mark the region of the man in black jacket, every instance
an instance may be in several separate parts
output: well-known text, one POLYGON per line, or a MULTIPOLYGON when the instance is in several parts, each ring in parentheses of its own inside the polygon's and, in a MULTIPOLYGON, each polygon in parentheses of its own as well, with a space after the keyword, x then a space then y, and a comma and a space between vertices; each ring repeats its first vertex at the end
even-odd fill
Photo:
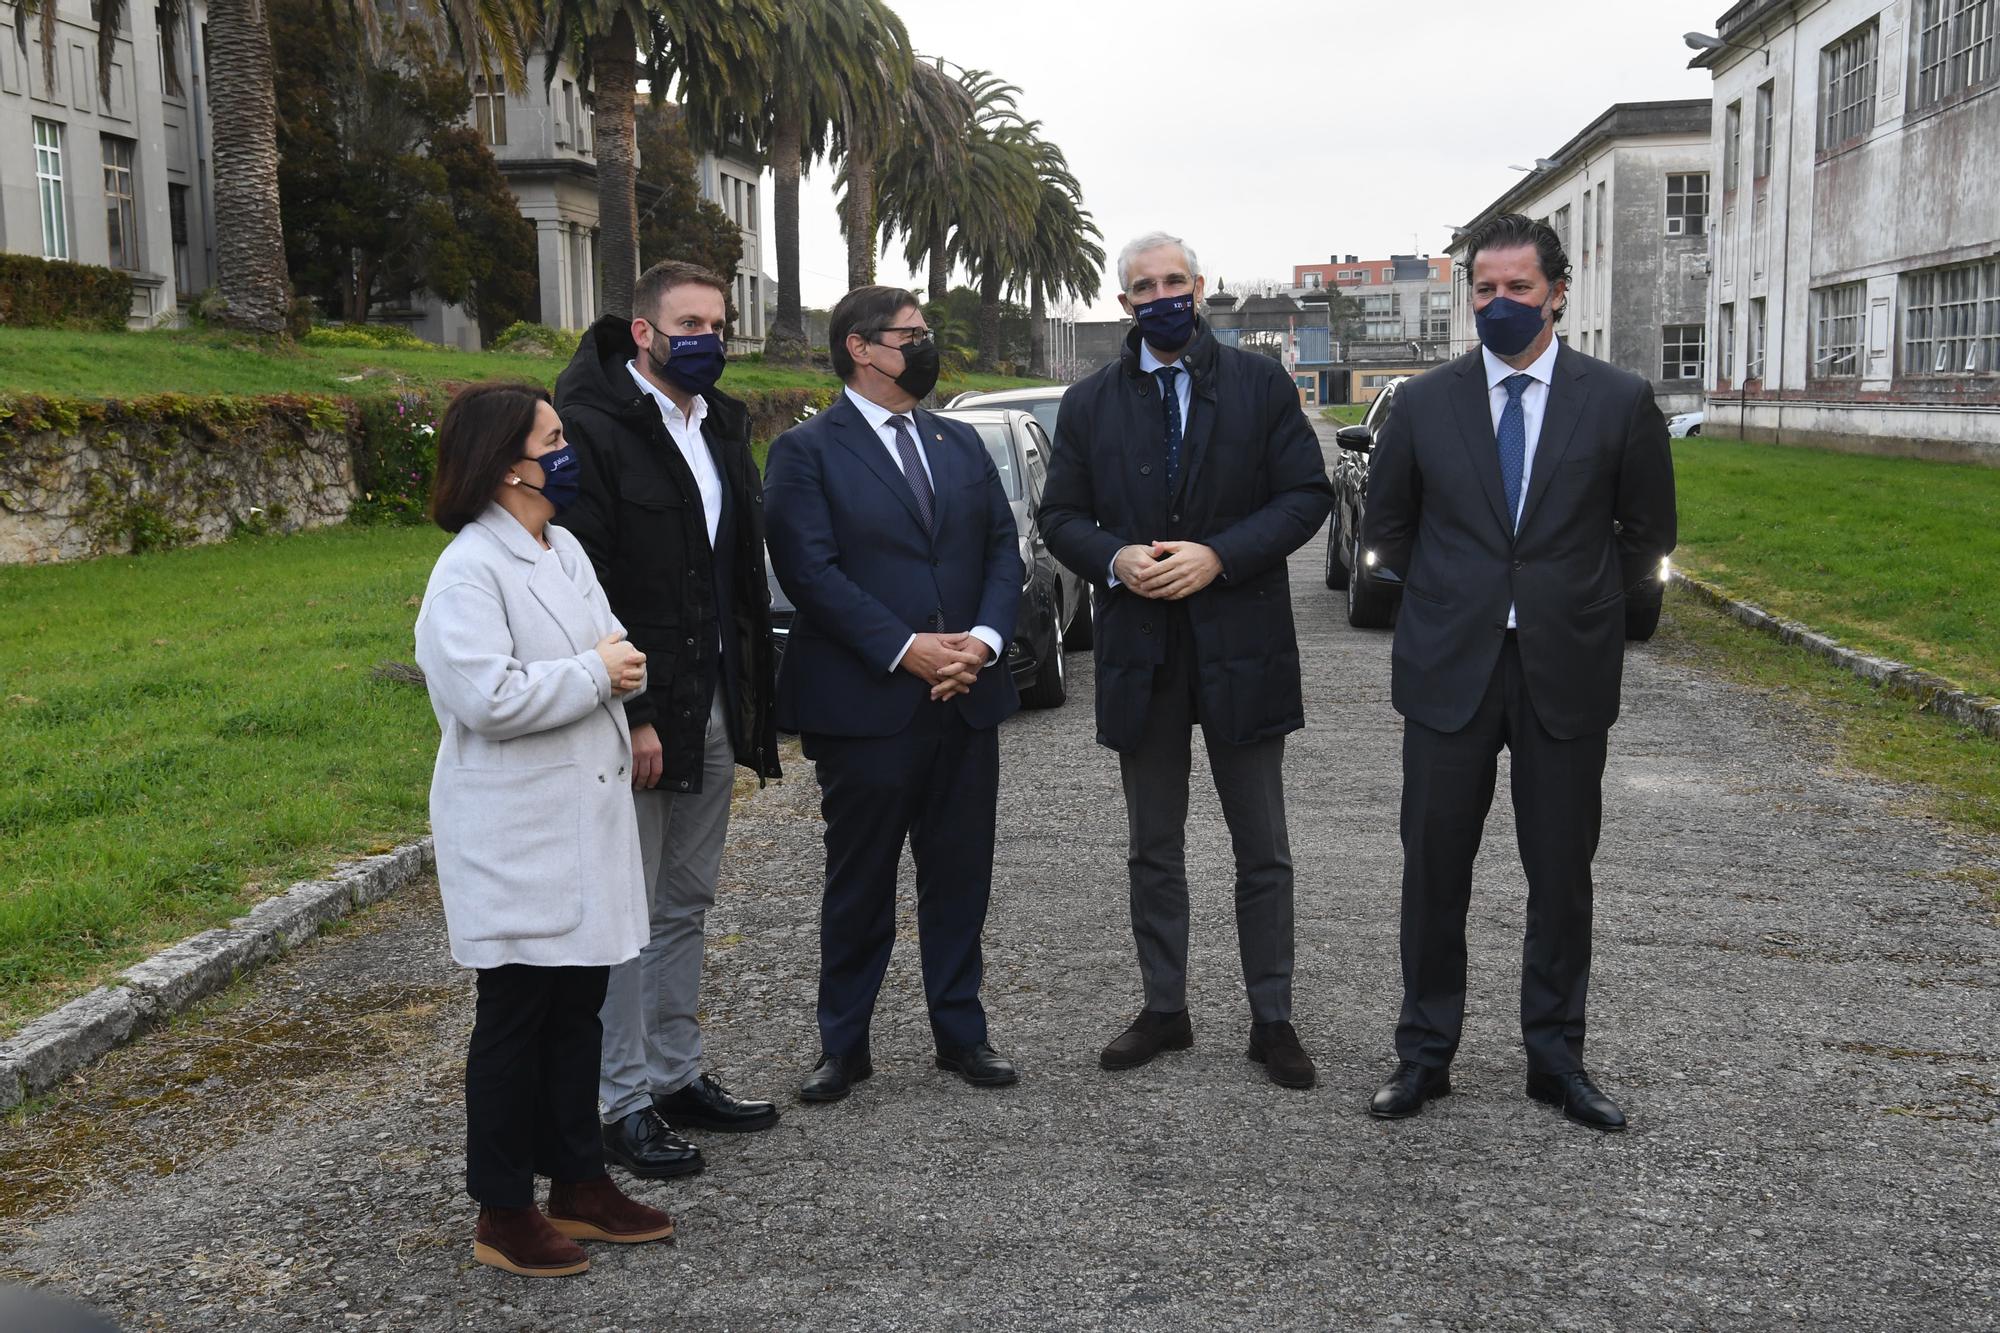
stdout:
POLYGON ((1293 626, 1286 559, 1319 529, 1333 504, 1322 451, 1284 368, 1269 358, 1218 345, 1197 313, 1204 286, 1193 254, 1179 238, 1153 232, 1126 245, 1117 262, 1122 304, 1136 319, 1120 360, 1073 386, 1063 398, 1040 519, 1050 550, 1098 589, 1096 703, 1098 742, 1118 752, 1128 809, 1130 906, 1144 988, 1144 1010, 1100 1056, 1104 1069, 1126 1069, 1193 1042, 1185 1001, 1189 916, 1184 850, 1193 724, 1199 721, 1235 856, 1239 945, 1252 1019, 1248 1053, 1282 1086, 1310 1088, 1316 1073, 1292 1026, 1293 884, 1282 784, 1283 737, 1304 725, 1299 654, 1293 626))
POLYGON ((1395 1040, 1400 1065, 1370 1104, 1377 1118, 1403 1118, 1449 1090, 1448 1070, 1460 1037, 1467 978, 1466 923, 1474 861, 1495 787, 1498 749, 1508 747, 1519 845, 1528 887, 1520 998, 1529 1095, 1596 1129, 1622 1129, 1625 1116, 1583 1068, 1593 891, 1590 867, 1598 841, 1608 731, 1619 711, 1626 591, 1644 582, 1676 543, 1676 512, 1668 433, 1646 380, 1562 345, 1555 333, 1567 295, 1568 260, 1555 230, 1521 215, 1501 215, 1475 228, 1464 244, 1480 347, 1403 385, 1371 463, 1364 543, 1405 580, 1392 652, 1392 704, 1405 717, 1401 949, 1404 995, 1395 1040))
POLYGON ((652 937, 639 958, 612 968, 604 1009, 600 1104, 607 1155, 637 1175, 657 1178, 700 1171, 701 1153, 672 1130, 754 1131, 777 1123, 774 1104, 735 1098, 703 1069, 698 1009, 705 912, 713 904, 737 763, 764 777, 778 777, 761 484, 750 450, 747 410, 713 386, 723 367, 727 285, 694 265, 666 261, 640 275, 629 320, 608 316, 593 324, 557 384, 557 405, 568 439, 580 454, 581 496, 560 518, 587 550, 615 613, 648 659, 651 688, 625 704, 632 735, 632 780, 651 906, 652 937))

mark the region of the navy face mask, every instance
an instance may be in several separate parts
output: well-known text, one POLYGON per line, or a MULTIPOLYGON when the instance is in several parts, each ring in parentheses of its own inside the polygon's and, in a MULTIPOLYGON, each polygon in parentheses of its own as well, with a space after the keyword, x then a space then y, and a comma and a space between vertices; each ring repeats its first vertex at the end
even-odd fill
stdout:
POLYGON ((1142 338, 1157 350, 1172 352, 1184 347, 1193 339, 1195 328, 1195 296, 1191 292, 1159 298, 1133 307, 1133 314, 1142 338))
POLYGON ((531 460, 544 470, 544 483, 539 487, 523 479, 520 483, 541 494, 559 514, 566 510, 576 499, 580 489, 580 465, 573 445, 566 444, 560 449, 531 460))
POLYGON ((1503 296, 1496 296, 1474 314, 1479 340, 1496 355, 1504 358, 1521 353, 1534 342, 1544 328, 1543 307, 1524 304, 1503 296))
POLYGON ((724 370, 727 359, 724 344, 720 335, 709 333, 694 335, 665 335, 648 321, 654 332, 656 349, 663 340, 669 355, 664 362, 655 362, 656 372, 689 393, 702 394, 714 387, 724 370))

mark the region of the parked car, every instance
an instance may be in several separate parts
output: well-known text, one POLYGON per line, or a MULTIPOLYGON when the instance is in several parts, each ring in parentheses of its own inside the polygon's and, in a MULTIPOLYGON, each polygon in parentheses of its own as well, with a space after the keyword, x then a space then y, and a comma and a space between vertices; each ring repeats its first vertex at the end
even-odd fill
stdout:
MULTIPOLYGON (((1006 662, 1026 707, 1041 708, 1061 705, 1066 697, 1066 649, 1091 647, 1094 618, 1090 586, 1052 557, 1041 535, 1037 514, 1047 475, 1049 440, 1033 415, 1019 408, 946 409, 938 414, 972 426, 993 460, 1015 516, 1025 574, 1014 639, 1007 647, 1006 662)), ((780 663, 796 612, 771 570, 767 551, 767 576, 770 582, 772 636, 780 663)))
POLYGON ((954 396, 947 405, 947 410, 972 407, 1022 409, 1031 413, 1047 438, 1053 442, 1060 402, 1068 386, 1060 384, 1019 389, 962 392, 954 396))
POLYGON ((1329 522, 1324 578, 1329 589, 1344 591, 1348 624, 1360 628, 1389 628, 1401 604, 1402 584, 1399 574, 1380 565, 1374 553, 1358 545, 1365 514, 1370 456, 1374 439, 1387 424, 1397 393, 1406 378, 1397 378, 1384 387, 1369 407, 1362 424, 1343 427, 1335 433, 1340 448, 1331 473, 1337 498, 1329 522))
POLYGON ((1705 411, 1697 410, 1675 415, 1668 420, 1669 436, 1675 438, 1696 437, 1701 436, 1705 418, 1705 411))

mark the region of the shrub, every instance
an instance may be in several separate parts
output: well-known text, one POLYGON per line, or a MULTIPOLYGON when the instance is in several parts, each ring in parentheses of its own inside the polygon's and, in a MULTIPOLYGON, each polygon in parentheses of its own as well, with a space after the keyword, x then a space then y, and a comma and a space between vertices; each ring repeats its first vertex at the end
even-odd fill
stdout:
POLYGON ((108 267, 47 260, 25 255, 0 253, 0 325, 27 327, 55 327, 120 331, 127 327, 132 298, 130 275, 108 267))
POLYGON ((347 324, 315 327, 308 332, 303 340, 307 346, 328 347, 430 350, 439 350, 437 345, 428 343, 404 326, 395 324, 347 324))
POLYGON ((436 458, 435 425, 444 401, 417 393, 401 393, 391 397, 362 399, 355 404, 351 438, 357 496, 349 514, 352 522, 411 524, 425 522, 436 458))
POLYGON ((560 358, 566 360, 573 356, 582 336, 580 330, 555 329, 546 325, 517 321, 504 330, 487 349, 496 352, 560 358))

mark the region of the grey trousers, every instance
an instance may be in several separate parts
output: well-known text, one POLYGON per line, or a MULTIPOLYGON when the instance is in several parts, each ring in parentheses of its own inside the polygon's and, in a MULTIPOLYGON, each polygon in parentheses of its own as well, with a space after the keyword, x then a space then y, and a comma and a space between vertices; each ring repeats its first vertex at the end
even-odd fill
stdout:
POLYGON ((701 792, 680 793, 663 787, 633 792, 651 914, 650 940, 638 957, 611 968, 602 1012, 603 1038, 599 1090, 599 1114, 607 1125, 693 1082, 701 1072, 702 1035, 697 1021, 706 911, 713 905, 730 809, 735 764, 724 712, 723 696, 719 687, 706 728, 701 792))
MULTIPOLYGON (((1170 665, 1158 668, 1141 745, 1119 756, 1128 812, 1130 907, 1147 1010, 1175 1013, 1185 1008, 1190 901, 1185 869, 1185 824, 1188 811, 1192 729, 1197 720, 1188 666, 1170 659, 1170 665)), ((1283 737, 1238 746, 1219 740, 1203 726, 1204 741, 1235 858, 1235 906, 1240 957, 1253 1022, 1268 1023, 1291 1019, 1294 952, 1294 876, 1287 830, 1282 775, 1283 737)))

